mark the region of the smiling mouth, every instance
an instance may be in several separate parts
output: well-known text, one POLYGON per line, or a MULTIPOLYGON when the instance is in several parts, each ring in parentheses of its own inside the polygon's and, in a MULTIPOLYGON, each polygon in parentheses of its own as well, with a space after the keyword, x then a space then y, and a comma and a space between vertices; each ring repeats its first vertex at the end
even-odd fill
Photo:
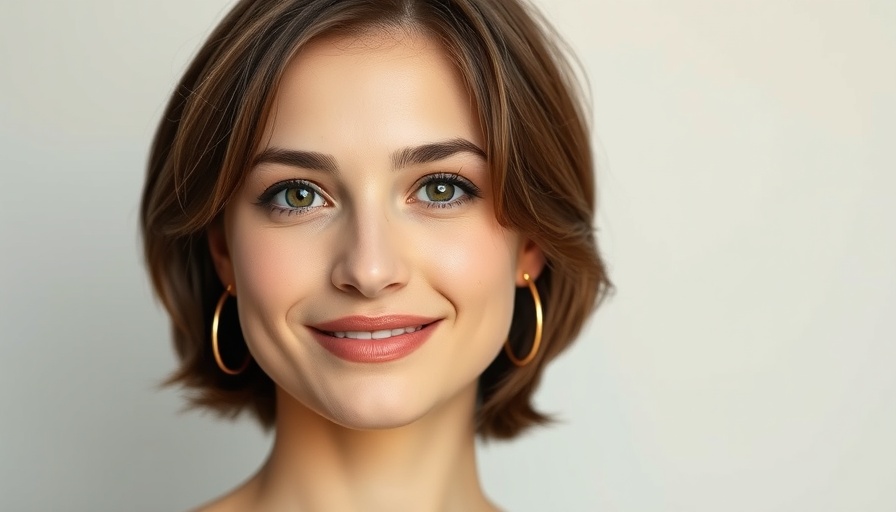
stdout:
POLYGON ((376 330, 374 331, 320 331, 335 338, 344 338, 364 340, 377 339, 387 339, 393 337, 412 333, 420 330, 426 326, 425 324, 401 328, 376 330))
POLYGON ((356 363, 382 363, 399 359, 409 355, 425 343, 435 331, 442 319, 409 315, 386 315, 379 317, 366 317, 362 316, 346 317, 314 326, 309 326, 313 338, 325 349, 340 359, 356 363))

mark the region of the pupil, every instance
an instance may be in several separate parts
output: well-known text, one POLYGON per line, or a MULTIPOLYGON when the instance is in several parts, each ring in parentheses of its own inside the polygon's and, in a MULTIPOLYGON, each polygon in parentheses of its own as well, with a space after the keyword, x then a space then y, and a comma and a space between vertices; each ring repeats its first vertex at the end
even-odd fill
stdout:
POLYGON ((445 202, 452 198, 454 194, 454 185, 447 183, 435 183, 427 186, 427 194, 429 199, 433 201, 445 202))
POLYGON ((292 207, 300 207, 309 206, 312 202, 313 195, 311 191, 305 188, 295 188, 289 190, 286 195, 287 203, 292 207))

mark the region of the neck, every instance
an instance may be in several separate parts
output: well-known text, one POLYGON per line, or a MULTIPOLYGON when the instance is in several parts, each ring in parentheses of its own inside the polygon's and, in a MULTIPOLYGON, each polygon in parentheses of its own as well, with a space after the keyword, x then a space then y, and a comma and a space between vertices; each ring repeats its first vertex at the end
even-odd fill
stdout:
POLYGON ((269 459, 249 485, 253 490, 255 510, 350 511, 421 511, 444 512, 482 510, 495 510, 482 493, 476 469, 473 420, 477 390, 474 385, 414 422, 398 428, 378 430, 354 430, 335 424, 302 405, 280 389, 277 390, 277 415, 275 443, 269 459))

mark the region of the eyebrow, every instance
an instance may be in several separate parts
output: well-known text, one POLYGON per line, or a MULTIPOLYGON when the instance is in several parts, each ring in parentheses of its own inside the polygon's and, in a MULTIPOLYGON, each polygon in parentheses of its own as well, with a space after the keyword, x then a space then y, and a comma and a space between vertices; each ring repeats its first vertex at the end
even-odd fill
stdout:
MULTIPOLYGON (((455 138, 449 140, 404 148, 395 152, 391 156, 392 164, 395 169, 399 169, 416 164, 423 164, 442 160, 458 153, 471 153, 483 159, 487 158, 485 152, 475 144, 463 138, 455 138)), ((311 151, 293 150, 273 147, 266 149, 254 158, 253 167, 265 163, 272 163, 336 174, 338 169, 336 159, 330 155, 311 151)))
POLYGON ((475 144, 463 138, 456 138, 440 142, 425 144, 418 146, 405 148, 393 153, 392 158, 393 168, 400 169, 409 165, 418 164, 423 164, 441 160, 458 153, 471 153, 477 155, 483 159, 487 159, 485 152, 475 144))
POLYGON ((321 171, 333 174, 337 172, 338 167, 335 158, 330 155, 309 151, 291 150, 273 147, 274 148, 268 148, 254 158, 253 167, 266 163, 280 164, 288 166, 321 171))

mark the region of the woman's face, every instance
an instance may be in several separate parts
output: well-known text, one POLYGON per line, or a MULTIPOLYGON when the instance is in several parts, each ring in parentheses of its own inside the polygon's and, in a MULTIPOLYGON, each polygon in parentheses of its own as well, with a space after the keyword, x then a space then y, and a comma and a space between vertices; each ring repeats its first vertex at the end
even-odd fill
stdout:
POLYGON ((441 47, 432 38, 397 31, 346 38, 322 38, 305 47, 290 64, 280 85, 261 148, 243 186, 225 209, 223 228, 210 231, 210 247, 221 281, 235 285, 243 331, 253 357, 278 386, 294 399, 332 421, 353 428, 386 428, 407 424, 475 387, 478 377, 501 350, 511 323, 514 287, 523 285, 522 272, 537 275, 544 263, 539 249, 496 223, 483 136, 475 109, 459 74, 441 47))

